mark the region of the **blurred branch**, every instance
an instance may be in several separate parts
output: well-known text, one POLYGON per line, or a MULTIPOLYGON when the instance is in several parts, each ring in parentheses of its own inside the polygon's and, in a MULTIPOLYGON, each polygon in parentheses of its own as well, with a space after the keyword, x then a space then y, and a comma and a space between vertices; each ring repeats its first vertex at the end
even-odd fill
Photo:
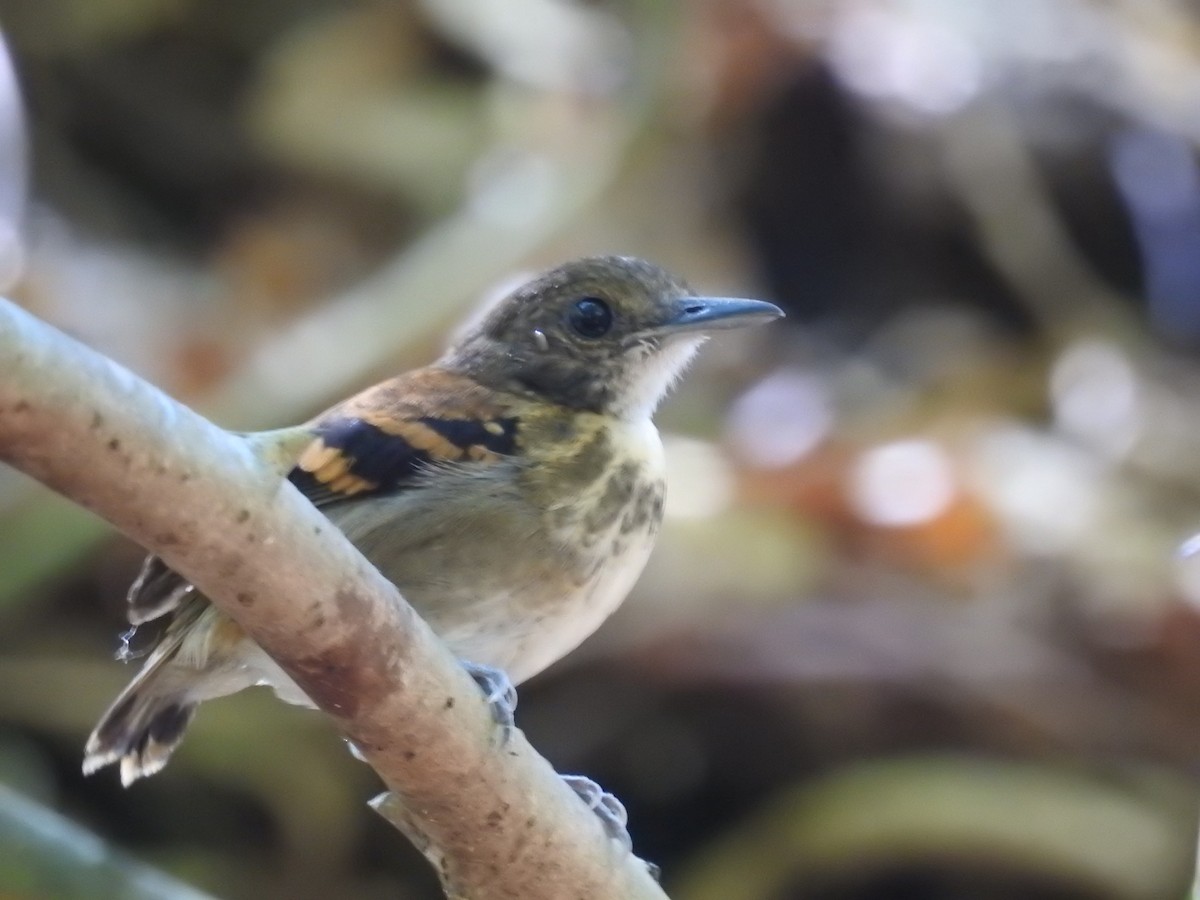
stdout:
POLYGON ((175 879, 114 852, 93 834, 4 786, 0 786, 0 892, 9 897, 86 897, 98 900, 207 900, 208 896, 175 879))
MULTIPOLYGON (((895 592, 880 598, 814 602, 722 623, 721 629, 695 632, 671 644, 656 646, 644 665, 676 681, 786 688, 793 703, 809 692, 815 703, 826 703, 832 685, 869 685, 879 696, 908 694, 950 712, 971 710, 973 734, 988 733, 990 744, 1057 755, 1081 752, 1098 757, 1150 758, 1182 769, 1191 765, 1200 735, 1193 713, 1196 703, 1195 679, 1185 671, 1151 689, 1128 674, 1106 672, 1099 654, 1034 620, 1029 607, 1045 609, 1060 601, 1025 583, 1025 593, 990 598, 985 606, 954 608, 942 604, 905 601, 895 592)), ((1155 663, 1143 662, 1141 677, 1147 681, 1155 663)), ((1184 621, 1174 627, 1179 639, 1185 635, 1184 621)))
POLYGON ((23 230, 29 185, 28 152, 26 126, 19 86, 10 53, 4 41, 0 38, 0 291, 10 291, 21 274, 24 263, 25 251, 23 230))
MULTIPOLYGON (((364 828, 360 796, 371 775, 346 754, 340 742, 329 739, 327 723, 318 716, 296 716, 266 691, 249 691, 237 703, 215 704, 189 729, 188 738, 171 759, 174 774, 239 790, 270 813, 282 872, 299 884, 314 872, 343 866, 354 854, 354 841, 364 828), (279 764, 278 747, 288 747, 287 767, 279 764)), ((21 652, 0 655, 0 684, 21 685, 20 689, 0 692, 0 717, 7 725, 40 735, 52 736, 57 745, 72 747, 93 726, 96 715, 128 681, 131 670, 96 658, 94 654, 66 654, 61 648, 23 647, 21 652)))
POLYGON ((308 436, 303 428, 245 440, 223 431, 111 362, 3 300, 0 313, 0 457, 99 514, 186 576, 274 657, 321 709, 330 714, 409 811, 409 834, 434 862, 450 896, 486 898, 663 897, 642 863, 609 840, 600 823, 518 732, 500 749, 495 725, 478 689, 445 647, 389 584, 322 515, 280 478, 308 436))
POLYGON ((981 100, 957 116, 947 119, 940 132, 947 175, 975 224, 982 248, 1028 309, 1052 336, 1063 339, 1078 332, 1081 325, 1128 339, 1142 333, 1124 301, 1103 282, 1077 250, 1040 182, 1028 149, 1022 142, 1019 126, 1003 101, 981 100))
POLYGON ((729 896, 755 900, 784 896, 788 885, 818 882, 839 896, 877 896, 871 889, 889 883, 889 874, 918 871, 954 873, 946 882, 965 890, 964 884, 1021 885, 1019 893, 997 892, 997 896, 1067 896, 1138 900, 1184 896, 1190 881, 1195 832, 1193 806, 1195 788, 1186 777, 1144 768, 1122 779, 1102 778, 1084 769, 935 755, 851 766, 816 783, 789 790, 727 840, 704 855, 682 884, 679 896, 688 900, 723 900, 729 896))

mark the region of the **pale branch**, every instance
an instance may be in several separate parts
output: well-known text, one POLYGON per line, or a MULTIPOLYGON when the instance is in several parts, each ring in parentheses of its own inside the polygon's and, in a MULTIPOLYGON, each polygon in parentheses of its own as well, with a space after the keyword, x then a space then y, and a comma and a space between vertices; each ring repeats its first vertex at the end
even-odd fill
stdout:
POLYGON ((0 300, 0 458, 101 516, 187 577, 271 654, 356 746, 403 805, 407 815, 393 816, 436 864, 449 895, 474 899, 665 898, 643 864, 606 835, 601 824, 516 730, 504 745, 477 686, 417 614, 335 528, 281 477, 304 434, 294 429, 251 440, 222 430, 127 371, 4 300, 0 300))

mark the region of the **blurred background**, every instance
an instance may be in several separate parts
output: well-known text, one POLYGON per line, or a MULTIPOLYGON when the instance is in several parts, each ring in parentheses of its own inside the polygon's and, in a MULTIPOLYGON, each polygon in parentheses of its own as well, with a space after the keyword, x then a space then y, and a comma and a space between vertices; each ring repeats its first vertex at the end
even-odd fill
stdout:
MULTIPOLYGON (((685 275, 700 291, 764 297, 788 309, 787 323, 716 341, 659 416, 672 462, 667 523, 649 569, 622 612, 578 652, 523 689, 519 725, 559 770, 588 773, 628 804, 637 852, 663 866, 666 890, 678 900, 855 900, 859 898, 1173 898, 1193 890, 1200 730, 1200 420, 1200 5, 1186 0, 576 0, 250 0, 0 0, 11 71, 0 73, 0 284, 17 301, 233 429, 294 423, 362 385, 434 357, 457 321, 515 277, 573 256, 610 251, 643 255, 685 275)), ((437 898, 426 863, 363 804, 379 787, 321 718, 253 692, 206 706, 166 772, 125 792, 112 772, 80 776, 83 737, 133 671, 112 659, 140 549, 16 473, 0 469, 0 783, 0 881, 1 897, 437 898)))

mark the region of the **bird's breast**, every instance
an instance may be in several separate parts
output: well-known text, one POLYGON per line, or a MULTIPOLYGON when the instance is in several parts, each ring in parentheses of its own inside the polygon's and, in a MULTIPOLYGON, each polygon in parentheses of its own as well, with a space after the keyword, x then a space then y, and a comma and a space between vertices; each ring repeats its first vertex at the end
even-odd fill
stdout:
POLYGON ((556 465, 552 462, 541 475, 548 486, 543 501, 548 529, 568 546, 603 552, 620 546, 622 537, 656 530, 661 519, 664 495, 664 462, 662 445, 655 427, 648 420, 643 423, 614 423, 595 430, 580 441, 568 458, 556 465))
POLYGON ((661 440, 649 419, 635 423, 615 422, 593 432, 589 443, 580 443, 578 455, 572 463, 574 482, 544 508, 545 526, 551 545, 556 548, 565 577, 557 595, 549 603, 555 611, 543 621, 543 630, 527 649, 527 656, 518 667, 534 674, 570 651, 587 637, 622 603, 641 573, 652 550, 662 519, 665 491, 665 466, 661 440))

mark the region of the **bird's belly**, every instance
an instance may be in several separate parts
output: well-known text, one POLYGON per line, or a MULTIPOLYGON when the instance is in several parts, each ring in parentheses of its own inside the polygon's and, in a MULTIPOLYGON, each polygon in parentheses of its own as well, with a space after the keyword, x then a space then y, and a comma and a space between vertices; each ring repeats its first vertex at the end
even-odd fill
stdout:
POLYGON ((538 673, 574 649, 593 632, 619 607, 641 574, 654 543, 653 531, 649 529, 627 536, 616 552, 596 557, 591 563, 592 574, 583 583, 572 583, 570 578, 549 578, 517 588, 500 588, 485 595, 463 596, 460 602, 472 612, 471 617, 430 623, 459 657, 504 669, 514 683, 520 683, 538 673))
POLYGON ((583 480, 539 507, 536 547, 528 550, 545 564, 543 577, 524 581, 518 589, 502 583, 477 610, 478 618, 437 629, 460 656, 502 667, 516 684, 534 675, 571 651, 598 628, 623 601, 642 572, 653 547, 662 518, 664 491, 662 450, 657 432, 648 420, 608 431, 609 459, 583 480))

